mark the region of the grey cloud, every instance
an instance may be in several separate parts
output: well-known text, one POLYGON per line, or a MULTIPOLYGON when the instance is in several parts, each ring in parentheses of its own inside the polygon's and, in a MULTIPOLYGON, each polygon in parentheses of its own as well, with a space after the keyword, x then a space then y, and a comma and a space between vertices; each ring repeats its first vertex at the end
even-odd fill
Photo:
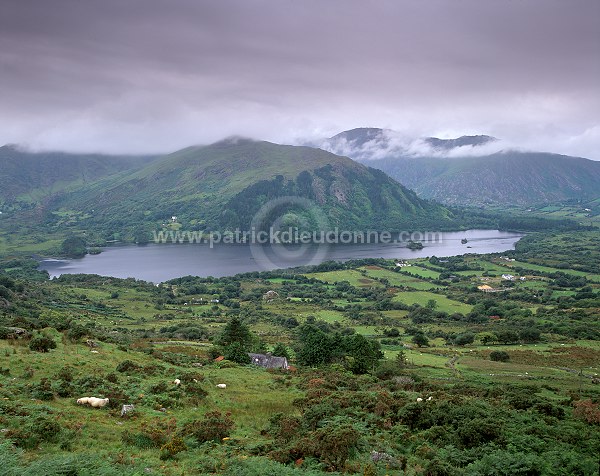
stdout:
POLYGON ((600 158, 598 81, 600 77, 600 3, 595 0, 564 1, 426 0, 378 1, 340 0, 319 1, 261 0, 141 0, 89 2, 74 0, 4 0, 0 7, 0 142, 26 143, 36 147, 115 152, 158 152, 238 134, 288 143, 326 136, 354 127, 373 126, 395 129, 415 144, 415 137, 487 133, 524 147, 600 158))

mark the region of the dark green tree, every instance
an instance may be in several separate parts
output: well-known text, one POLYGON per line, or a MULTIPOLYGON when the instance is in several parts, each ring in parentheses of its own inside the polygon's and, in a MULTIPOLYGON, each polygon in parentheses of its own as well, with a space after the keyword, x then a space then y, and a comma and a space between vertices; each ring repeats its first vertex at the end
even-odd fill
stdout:
POLYGON ((417 333, 419 334, 415 334, 412 338, 412 342, 418 346, 419 347, 425 347, 429 345, 429 342, 426 336, 422 333, 417 333))
POLYGON ((224 348, 224 357, 228 360, 241 364, 249 364, 251 360, 246 350, 242 344, 238 342, 234 342, 224 348))
POLYGON ((384 358, 377 341, 368 341, 363 335, 355 334, 347 339, 347 349, 350 360, 349 369, 356 374, 364 374, 372 370, 379 359, 384 358))
POLYGON ((290 358, 289 350, 288 349, 285 345, 281 343, 277 343, 273 349, 272 351, 272 355, 280 357, 284 357, 289 360, 290 358))
POLYGON ((252 335, 248 327, 242 322, 238 316, 233 316, 229 322, 227 323, 219 337, 218 336, 217 344, 223 347, 227 347, 234 343, 239 343, 244 349, 248 349, 251 345, 253 340, 252 335))
POLYGON ((524 328, 519 331, 519 337, 523 342, 528 343, 532 343, 539 342, 541 337, 540 331, 534 328, 524 328))
POLYGON ((519 336, 515 331, 509 330, 503 330, 495 332, 496 337, 498 342, 502 344, 510 344, 518 342, 519 336))
POLYGON ((490 354, 490 360, 494 361, 505 362, 509 361, 510 360, 510 356, 507 352, 499 350, 495 350, 497 351, 492 351, 490 354))
POLYGON ((330 363, 332 358, 334 349, 332 340, 330 336, 316 326, 309 324, 305 324, 299 328, 299 341, 300 347, 297 356, 298 361, 301 365, 312 366, 316 366, 330 363))
POLYGON ((83 257, 87 253, 86 244, 82 238, 74 236, 71 236, 63 241, 61 247, 61 251, 66 257, 73 258, 79 258, 83 257))
POLYGON ((457 345, 461 346, 473 343, 475 339, 475 335, 473 333, 469 332, 465 332, 456 336, 454 340, 454 344, 457 345))
POLYGON ((49 337, 41 335, 42 336, 36 336, 32 338, 29 344, 29 348, 35 351, 44 353, 49 351, 50 349, 54 349, 58 346, 55 341, 49 337))

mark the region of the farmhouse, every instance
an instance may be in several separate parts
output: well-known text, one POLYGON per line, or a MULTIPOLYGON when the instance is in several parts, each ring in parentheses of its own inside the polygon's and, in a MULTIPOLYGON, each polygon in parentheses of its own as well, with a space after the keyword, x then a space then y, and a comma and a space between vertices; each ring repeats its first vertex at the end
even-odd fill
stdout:
POLYGON ((284 357, 279 357, 273 356, 269 353, 265 354, 260 354, 248 353, 252 364, 271 369, 280 369, 289 370, 289 365, 287 359, 284 357))
POLYGON ((513 275, 509 274, 502 274, 502 279, 510 281, 514 281, 515 277, 513 275))

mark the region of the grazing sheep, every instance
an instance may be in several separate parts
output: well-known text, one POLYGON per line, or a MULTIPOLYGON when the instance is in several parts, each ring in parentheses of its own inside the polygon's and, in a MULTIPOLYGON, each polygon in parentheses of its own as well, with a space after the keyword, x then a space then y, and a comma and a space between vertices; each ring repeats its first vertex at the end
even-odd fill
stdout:
POLYGON ((227 387, 226 384, 217 384, 216 386, 217 388, 221 388, 223 389, 227 387))
POLYGON ((434 397, 430 396, 427 398, 427 401, 431 401, 433 398, 434 397))
POLYGON ((172 382, 177 386, 179 386, 181 384, 181 380, 177 378, 172 382))
POLYGON ((109 398, 103 398, 89 397, 88 404, 94 408, 102 408, 106 406, 109 402, 109 398))
POLYGON ((423 401, 423 398, 419 397, 416 399, 416 403, 417 402, 419 403, 423 401))
POLYGON ((88 397, 87 397, 84 397, 77 399, 77 403, 80 404, 87 404, 95 408, 102 408, 108 404, 110 399, 106 398, 88 397))

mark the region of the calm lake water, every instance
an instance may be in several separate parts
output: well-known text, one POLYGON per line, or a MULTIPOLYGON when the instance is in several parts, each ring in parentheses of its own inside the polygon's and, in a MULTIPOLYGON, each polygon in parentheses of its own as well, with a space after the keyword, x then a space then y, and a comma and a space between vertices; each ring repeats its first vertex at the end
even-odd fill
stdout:
POLYGON ((339 244, 286 247, 282 245, 260 246, 219 244, 212 248, 207 244, 150 244, 142 246, 133 245, 107 247, 100 255, 88 255, 81 259, 61 260, 44 260, 39 267, 48 271, 51 277, 67 274, 85 273, 124 278, 131 277, 157 283, 186 275, 223 277, 245 272, 269 270, 318 263, 328 260, 344 260, 366 258, 380 258, 403 259, 433 256, 443 257, 474 253, 478 254, 500 252, 514 249, 514 245, 524 235, 516 233, 493 230, 468 230, 470 231, 441 233, 440 241, 423 241, 424 248, 420 250, 406 249, 406 243, 382 244, 339 244), (468 240, 467 244, 460 243, 463 238, 468 240))

